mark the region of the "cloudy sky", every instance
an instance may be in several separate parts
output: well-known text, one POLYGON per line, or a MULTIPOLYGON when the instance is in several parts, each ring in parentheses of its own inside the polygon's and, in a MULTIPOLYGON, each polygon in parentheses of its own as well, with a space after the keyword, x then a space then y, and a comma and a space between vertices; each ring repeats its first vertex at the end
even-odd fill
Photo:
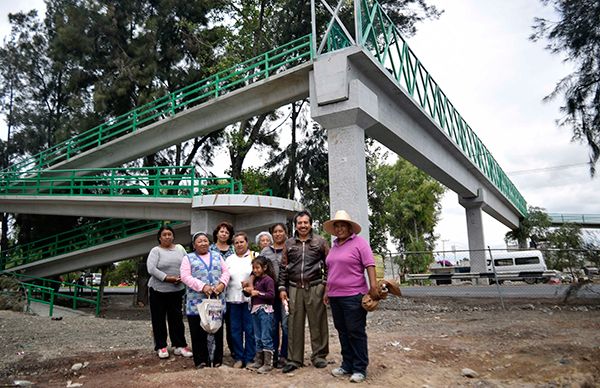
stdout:
MULTIPOLYGON (((419 26, 418 34, 408 40, 411 47, 469 124, 483 141, 530 205, 542 207, 549 212, 600 214, 596 193, 600 192, 600 178, 591 181, 587 165, 588 153, 586 146, 571 142, 571 131, 566 128, 558 128, 555 122, 560 116, 560 101, 546 103, 541 100, 552 91, 556 82, 569 73, 573 67, 544 49, 544 43, 529 41, 534 17, 556 18, 551 8, 543 7, 538 0, 513 0, 491 1, 469 0, 429 0, 445 11, 439 20, 426 22, 419 26)), ((441 221, 436 231, 440 238, 437 249, 467 249, 466 224, 464 210, 458 203, 456 194, 450 192, 444 197, 441 221)), ((40 6, 41 0, 22 1, 16 2, 0 1, 0 36, 5 36, 9 31, 7 13, 40 6)), ((494 248, 504 247, 505 227, 486 215, 484 226, 487 244, 494 248)))

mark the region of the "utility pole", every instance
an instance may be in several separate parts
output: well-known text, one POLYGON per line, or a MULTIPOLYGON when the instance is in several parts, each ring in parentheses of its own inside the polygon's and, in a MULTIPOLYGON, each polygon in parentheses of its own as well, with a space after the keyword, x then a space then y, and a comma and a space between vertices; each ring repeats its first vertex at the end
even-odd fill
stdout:
POLYGON ((441 239, 442 243, 443 257, 442 266, 445 266, 446 259, 445 242, 450 241, 451 240, 445 239, 441 239))

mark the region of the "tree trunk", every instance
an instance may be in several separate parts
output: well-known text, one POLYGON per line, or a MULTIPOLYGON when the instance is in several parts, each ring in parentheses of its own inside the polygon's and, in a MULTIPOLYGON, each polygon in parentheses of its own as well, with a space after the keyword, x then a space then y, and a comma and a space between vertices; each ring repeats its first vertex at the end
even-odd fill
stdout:
POLYGON ((147 271, 146 257, 139 260, 137 268, 137 281, 136 305, 142 307, 148 304, 148 285, 149 275, 147 271))
POLYGON ((297 120, 301 109, 303 104, 303 101, 298 105, 298 109, 296 109, 296 102, 291 104, 292 111, 291 120, 291 124, 292 135, 290 147, 289 163, 287 169, 285 176, 288 182, 288 192, 287 198, 292 200, 295 196, 297 173, 297 120))

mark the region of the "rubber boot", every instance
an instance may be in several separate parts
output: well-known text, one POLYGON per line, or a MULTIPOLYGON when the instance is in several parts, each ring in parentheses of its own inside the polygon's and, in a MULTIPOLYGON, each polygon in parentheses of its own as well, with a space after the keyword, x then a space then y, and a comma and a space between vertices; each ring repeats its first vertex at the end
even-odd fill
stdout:
POLYGON ((262 367, 264 363, 264 359, 265 357, 264 352, 261 351, 257 351, 255 356, 254 363, 248 366, 247 368, 252 370, 256 370, 262 367))
POLYGON ((264 351, 264 362, 263 366, 258 369, 258 373, 264 374, 270 372, 273 368, 272 364, 273 362, 273 352, 271 351, 264 351))

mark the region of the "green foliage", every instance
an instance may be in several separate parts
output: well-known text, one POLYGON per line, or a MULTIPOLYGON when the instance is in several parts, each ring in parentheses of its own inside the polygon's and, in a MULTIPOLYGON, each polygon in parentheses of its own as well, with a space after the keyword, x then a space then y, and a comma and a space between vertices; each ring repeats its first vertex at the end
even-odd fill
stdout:
MULTIPOLYGON (((371 234, 373 238, 373 249, 378 252, 385 252, 386 248, 384 244, 386 240, 382 236, 390 235, 399 252, 411 251, 416 252, 429 251, 433 249, 435 241, 434 229, 440 214, 440 200, 445 190, 443 186, 405 160, 400 158, 392 165, 384 164, 372 155, 369 164, 370 169, 368 182, 369 198, 372 213, 370 219, 372 223, 371 234)), ((409 254, 403 264, 410 272, 424 271, 433 260, 432 254, 409 254)))
POLYGON ((587 143, 590 149, 590 174, 594 176, 596 163, 600 156, 600 76, 600 33, 598 29, 598 25, 600 18, 600 2, 596 0, 582 0, 578 1, 564 0, 541 0, 544 5, 550 4, 558 15, 560 20, 554 21, 539 18, 535 18, 534 32, 530 38, 535 41, 548 40, 546 48, 554 53, 565 53, 568 60, 576 65, 576 70, 556 84, 555 90, 545 99, 552 99, 562 94, 564 104, 560 109, 565 115, 559 121, 560 125, 570 127, 573 132, 573 139, 587 143))
POLYGON ((583 258, 594 266, 600 269, 600 237, 598 233, 594 233, 588 232, 584 237, 582 247, 584 249, 583 254, 583 258))
POLYGON ((250 168, 242 170, 242 174, 243 192, 250 194, 266 194, 269 189, 269 175, 260 168, 250 168))
POLYGON ((416 32, 416 25, 428 19, 437 19, 443 12, 432 5, 428 5, 425 0, 378 0, 390 18, 405 36, 413 36, 416 32))
POLYGON ((527 239, 530 239, 532 248, 537 248, 538 243, 546 240, 551 226, 551 220, 545 209, 537 207, 529 206, 527 216, 522 220, 521 220, 519 228, 506 233, 505 238, 506 241, 516 241, 519 243, 519 247, 524 249, 527 248, 527 239))
POLYGON ((107 274, 107 282, 110 281, 112 285, 117 285, 122 282, 126 282, 132 285, 136 278, 138 259, 130 259, 116 263, 113 267, 107 274))
POLYGON ((313 219, 321 224, 330 218, 329 195, 329 174, 325 132, 320 126, 315 123, 299 146, 297 157, 299 168, 298 180, 297 181, 303 204, 311 211, 313 219))
POLYGON ((583 257, 580 252, 583 245, 583 241, 580 227, 577 224, 567 223, 548 234, 548 243, 554 249, 548 252, 549 259, 549 267, 561 271, 566 268, 571 269, 581 268, 583 265, 583 257))

